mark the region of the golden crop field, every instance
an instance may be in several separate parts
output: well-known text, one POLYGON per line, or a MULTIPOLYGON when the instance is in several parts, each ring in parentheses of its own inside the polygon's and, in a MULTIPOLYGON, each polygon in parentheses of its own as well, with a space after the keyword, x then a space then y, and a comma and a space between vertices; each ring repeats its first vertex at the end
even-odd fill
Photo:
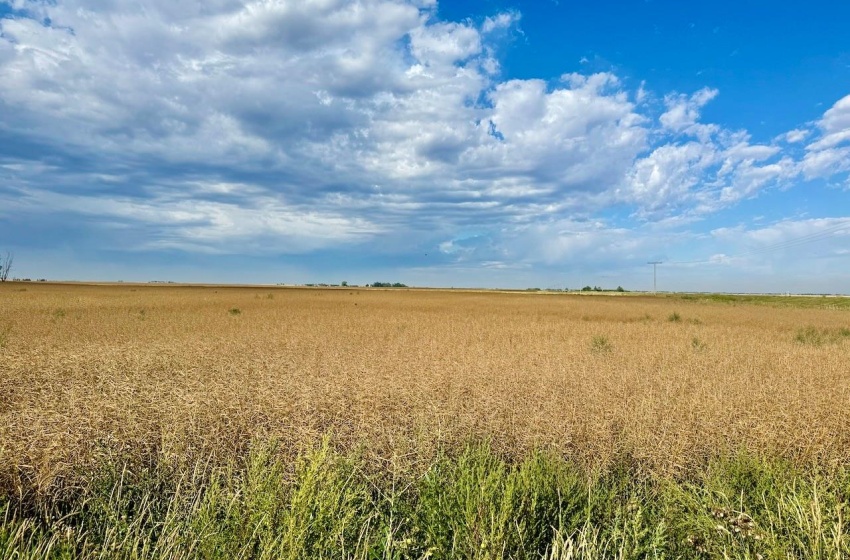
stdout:
POLYGON ((785 306, 711 302, 698 298, 411 290, 320 289, 103 285, 0 284, 0 480, 7 493, 26 486, 45 489, 71 476, 72 469, 119 449, 177 457, 238 454, 254 437, 275 437, 295 449, 330 432, 341 445, 368 447, 377 457, 423 456, 432 449, 474 439, 488 439, 499 453, 511 457, 542 446, 588 465, 601 465, 625 454, 651 472, 674 474, 713 455, 741 450, 790 459, 801 464, 844 465, 850 463, 850 317, 840 305, 785 306))

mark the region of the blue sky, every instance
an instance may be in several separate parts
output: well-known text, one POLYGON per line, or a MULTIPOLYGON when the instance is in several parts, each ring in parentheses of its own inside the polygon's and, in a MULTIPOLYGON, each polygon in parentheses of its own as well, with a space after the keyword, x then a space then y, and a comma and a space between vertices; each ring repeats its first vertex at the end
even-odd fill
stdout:
POLYGON ((590 284, 639 290, 652 288, 651 260, 659 260, 659 290, 850 292, 850 4, 842 2, 713 2, 636 1, 632 2, 371 0, 247 1, 12 0, 0 3, 0 250, 15 252, 15 275, 56 279, 276 283, 398 281, 421 286, 578 287, 590 284))

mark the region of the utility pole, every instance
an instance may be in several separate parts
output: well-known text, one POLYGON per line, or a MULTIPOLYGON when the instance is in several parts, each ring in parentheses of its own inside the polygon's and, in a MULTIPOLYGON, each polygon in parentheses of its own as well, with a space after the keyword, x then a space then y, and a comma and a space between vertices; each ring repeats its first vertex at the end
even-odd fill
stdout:
POLYGON ((657 294, 657 275, 656 273, 658 264, 662 264, 662 261, 651 261, 646 264, 649 264, 653 265, 653 294, 657 294))

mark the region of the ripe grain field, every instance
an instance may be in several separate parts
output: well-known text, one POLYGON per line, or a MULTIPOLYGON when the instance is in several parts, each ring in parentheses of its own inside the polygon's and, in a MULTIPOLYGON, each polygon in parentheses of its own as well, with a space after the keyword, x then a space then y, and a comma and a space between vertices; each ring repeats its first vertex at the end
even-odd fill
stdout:
MULTIPOLYGON (((704 297, 582 295, 437 290, 296 289, 270 287, 0 284, 0 552, 10 557, 840 557, 849 551, 847 496, 850 495, 850 308, 843 299, 710 300, 704 297), (125 504, 126 534, 111 525, 85 525, 94 516, 86 506, 103 495, 107 505, 128 479, 148 489, 147 500, 179 502, 183 519, 217 487, 211 480, 246 480, 256 462, 288 490, 281 499, 294 513, 293 488, 306 465, 347 465, 371 498, 370 522, 347 522, 353 538, 344 531, 316 549, 327 535, 269 548, 257 539, 256 527, 245 533, 243 548, 229 549, 201 531, 189 543, 167 540, 165 519, 140 517, 138 500, 125 504), (629 488, 600 501, 601 514, 587 501, 573 526, 543 521, 540 538, 528 547, 524 537, 484 538, 482 529, 465 534, 480 512, 453 529, 427 532, 445 521, 421 517, 429 494, 421 484, 471 462, 484 479, 493 471, 510 479, 536 460, 551 465, 568 465, 587 496, 619 484, 629 488), (809 532, 819 545, 792 543, 784 525, 797 510, 799 523, 824 525, 809 532), (390 487, 407 506, 402 513, 383 503, 390 487), (650 511, 632 536, 622 518, 650 511), (774 509, 761 486, 764 476, 777 491, 774 509), (774 511, 774 521, 757 520, 749 509, 774 511), (809 501, 780 510, 788 495, 809 501), (671 498, 672 486, 697 499, 671 498), (198 491, 188 498, 179 490, 188 486, 198 491), (622 521, 622 532, 605 532, 622 521), (814 501, 830 511, 810 510, 814 501)), ((246 496, 247 490, 232 489, 232 496, 246 496)))

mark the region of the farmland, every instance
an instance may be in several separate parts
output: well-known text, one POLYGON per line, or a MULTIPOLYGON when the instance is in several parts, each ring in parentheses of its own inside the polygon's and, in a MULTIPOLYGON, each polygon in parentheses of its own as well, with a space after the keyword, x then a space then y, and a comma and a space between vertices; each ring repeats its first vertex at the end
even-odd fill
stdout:
POLYGON ((790 557, 839 558, 850 554, 850 474, 850 315, 844 299, 581 295, 460 291, 32 284, 0 284, 0 555, 75 557, 555 557, 790 557))

